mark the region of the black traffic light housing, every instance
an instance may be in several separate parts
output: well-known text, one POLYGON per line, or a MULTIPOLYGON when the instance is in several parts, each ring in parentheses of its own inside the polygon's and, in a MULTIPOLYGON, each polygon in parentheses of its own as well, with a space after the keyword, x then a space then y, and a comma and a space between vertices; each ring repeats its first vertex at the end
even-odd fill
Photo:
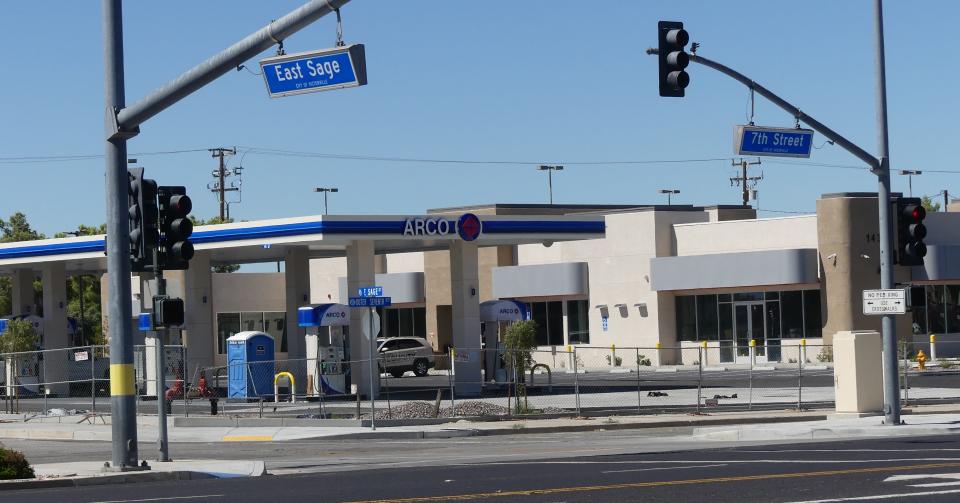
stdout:
POLYGON ((188 214, 192 209, 192 203, 183 186, 160 186, 158 192, 161 237, 160 260, 161 268, 165 270, 183 270, 188 268, 189 260, 194 256, 194 248, 189 239, 193 231, 193 226, 188 214))
POLYGON ((665 21, 658 21, 659 94, 663 97, 683 97, 685 94, 684 90, 689 83, 690 78, 685 69, 689 63, 689 56, 685 51, 685 47, 689 41, 689 35, 683 28, 683 22, 665 21))
POLYGON ((897 238, 897 245, 896 256, 899 264, 905 266, 923 265, 927 250, 924 242, 927 232, 923 223, 926 213, 920 198, 898 198, 896 204, 897 238))
POLYGON ((131 262, 131 270, 135 272, 152 271, 154 266, 154 250, 158 244, 159 240, 157 194, 157 184, 155 180, 144 178, 144 168, 130 168, 128 172, 128 218, 130 245, 129 255, 131 262))
POLYGON ((178 326, 182 326, 185 322, 184 307, 184 303, 182 299, 163 296, 155 296, 153 299, 153 324, 155 328, 166 328, 178 326))

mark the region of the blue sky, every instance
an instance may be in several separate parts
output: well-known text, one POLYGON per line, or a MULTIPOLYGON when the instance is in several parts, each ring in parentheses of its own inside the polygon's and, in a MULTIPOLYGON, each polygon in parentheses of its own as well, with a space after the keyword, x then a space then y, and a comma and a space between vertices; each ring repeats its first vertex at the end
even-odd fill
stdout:
MULTIPOLYGON (((342 192, 330 196, 331 213, 418 214, 427 208, 484 203, 547 202, 547 183, 538 163, 568 163, 565 171, 554 177, 554 198, 557 203, 663 203, 659 188, 680 188, 675 203, 738 204, 740 191, 730 186, 733 126, 747 121, 748 93, 744 87, 710 69, 694 65, 685 99, 658 97, 655 59, 643 51, 656 43, 656 20, 682 20, 703 55, 742 71, 867 149, 876 152, 872 1, 627 1, 623 0, 480 2, 440 0, 354 0, 343 9, 345 41, 366 44, 369 86, 270 100, 260 76, 233 71, 144 124, 140 135, 129 143, 131 154, 238 146, 242 155, 250 147, 328 154, 399 158, 522 161, 530 164, 470 164, 358 160, 250 153, 243 157, 243 201, 232 209, 234 218, 253 219, 322 213, 322 196, 312 193, 313 186, 338 186, 342 192), (679 160, 720 159, 708 162, 577 165, 573 162, 679 160)), ((103 154, 103 76, 99 1, 5 2, 0 28, 5 64, 0 86, 0 166, 6 190, 0 201, 0 217, 21 210, 46 234, 104 221, 103 159, 11 163, 10 157, 103 154)), ((959 173, 927 173, 914 179, 914 194, 960 193, 960 168, 949 150, 958 132, 954 25, 960 6, 948 0, 886 1, 887 64, 892 168, 955 171, 959 173)), ((299 5, 300 1, 172 0, 161 2, 129 1, 124 4, 127 102, 132 103, 195 64, 299 5)), ((876 179, 866 171, 764 160, 759 207, 785 211, 812 210, 819 193, 876 190, 876 179)), ((194 200, 194 214, 203 218, 217 214, 216 198, 205 189, 217 162, 205 151, 136 157, 161 184, 186 184, 194 200)), ((331 15, 285 41, 288 53, 332 46, 336 31, 331 15)), ((792 118, 758 98, 755 121, 761 125, 792 126, 792 118)), ((855 166, 860 162, 838 148, 827 145, 815 151, 809 162, 855 166)), ((894 176, 894 190, 906 190, 906 179, 894 176)))

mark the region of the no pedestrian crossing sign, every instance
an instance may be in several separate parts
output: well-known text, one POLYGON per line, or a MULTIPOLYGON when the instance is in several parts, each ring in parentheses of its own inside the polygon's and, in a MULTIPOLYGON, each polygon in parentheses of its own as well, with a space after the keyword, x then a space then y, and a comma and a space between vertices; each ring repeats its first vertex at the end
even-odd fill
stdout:
POLYGON ((906 299, 906 289, 880 289, 878 290, 863 290, 863 314, 868 315, 906 314, 906 299))

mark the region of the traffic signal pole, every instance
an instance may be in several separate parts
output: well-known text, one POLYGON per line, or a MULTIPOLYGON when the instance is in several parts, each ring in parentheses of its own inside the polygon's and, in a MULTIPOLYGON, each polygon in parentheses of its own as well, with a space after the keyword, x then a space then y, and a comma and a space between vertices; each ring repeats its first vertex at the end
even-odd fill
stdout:
POLYGON ((110 373, 112 440, 112 470, 134 470, 138 465, 136 418, 136 401, 134 381, 131 294, 130 276, 131 272, 127 199, 128 177, 126 168, 127 140, 137 135, 141 124, 207 84, 319 19, 346 4, 350 0, 312 0, 246 37, 183 74, 129 107, 125 104, 123 54, 122 11, 121 0, 102 0, 104 53, 105 111, 105 155, 107 234, 106 241, 108 281, 108 334, 110 346, 110 373))
MULTIPOLYGON (((883 31, 882 0, 874 0, 874 13, 876 56, 878 138, 880 155, 876 157, 753 80, 727 66, 695 54, 689 54, 689 60, 714 69, 738 81, 795 117, 798 122, 803 122, 868 165, 870 169, 878 178, 878 205, 881 279, 881 289, 894 288, 893 256, 891 252, 893 236, 890 214, 890 175, 886 102, 885 61, 883 31)), ((883 315, 881 323, 883 342, 883 353, 884 425, 900 425, 900 397, 895 324, 893 315, 883 315)), ((649 47, 646 52, 651 55, 659 54, 659 49, 649 47)))

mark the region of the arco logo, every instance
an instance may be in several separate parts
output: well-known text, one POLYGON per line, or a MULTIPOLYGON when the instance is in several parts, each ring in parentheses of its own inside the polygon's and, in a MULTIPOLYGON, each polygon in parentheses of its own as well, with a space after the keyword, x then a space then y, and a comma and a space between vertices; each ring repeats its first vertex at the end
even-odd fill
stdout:
POLYGON ((459 218, 457 224, 458 235, 465 241, 472 241, 477 239, 480 235, 482 231, 482 221, 474 214, 470 213, 466 213, 459 218))

